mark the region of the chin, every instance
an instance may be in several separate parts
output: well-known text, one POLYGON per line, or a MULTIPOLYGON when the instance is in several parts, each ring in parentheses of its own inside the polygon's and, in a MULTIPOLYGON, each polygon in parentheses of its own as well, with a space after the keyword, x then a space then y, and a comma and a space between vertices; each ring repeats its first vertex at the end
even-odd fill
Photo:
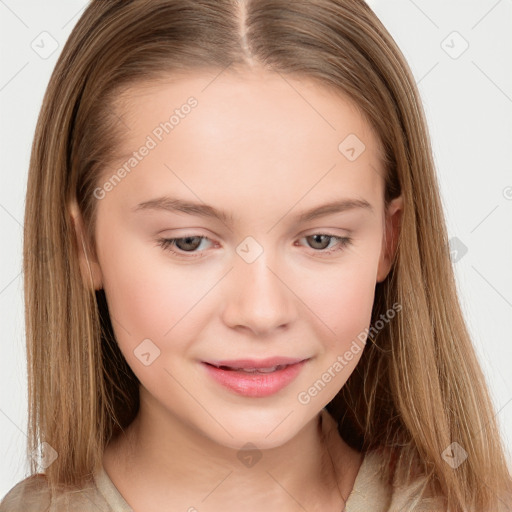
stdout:
POLYGON ((234 449, 238 450, 248 443, 254 445, 260 450, 276 448, 285 444, 292 439, 311 421, 310 417, 298 416, 299 406, 291 407, 281 407, 277 410, 267 410, 260 404, 257 409, 249 411, 241 408, 236 412, 232 407, 229 412, 222 416, 222 427, 215 423, 214 433, 211 429, 209 437, 219 444, 234 449))

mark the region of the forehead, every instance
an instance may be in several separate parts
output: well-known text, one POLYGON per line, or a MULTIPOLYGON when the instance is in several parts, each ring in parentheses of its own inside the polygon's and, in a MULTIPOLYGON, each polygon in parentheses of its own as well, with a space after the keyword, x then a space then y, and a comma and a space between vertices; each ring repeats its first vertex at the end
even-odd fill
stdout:
POLYGON ((343 92, 309 77, 290 76, 258 68, 254 70, 232 71, 183 71, 146 82, 138 82, 119 93, 113 108, 129 129, 124 138, 129 150, 138 142, 136 138, 141 132, 151 133, 156 126, 167 120, 193 97, 197 102, 199 108, 194 108, 190 120, 172 134, 176 139, 185 124, 192 124, 203 133, 218 134, 232 129, 237 139, 250 135, 273 140, 275 135, 291 140, 294 135, 306 134, 311 138, 325 138, 326 147, 342 140, 350 133, 356 134, 364 143, 369 151, 380 155, 381 148, 380 141, 356 104, 343 92))
POLYGON ((263 190, 277 198, 286 190, 297 200, 299 194, 314 188, 309 195, 328 191, 332 187, 344 187, 350 192, 363 189, 380 192, 382 178, 380 141, 355 104, 342 93, 308 78, 298 78, 267 71, 248 71, 241 72, 192 72, 166 76, 157 81, 135 84, 118 96, 114 109, 125 127, 116 162, 119 166, 149 139, 155 144, 149 155, 140 162, 123 185, 126 190, 146 196, 157 193, 167 182, 172 190, 178 179, 192 191, 210 191, 214 186, 220 200, 222 187, 242 195, 263 190))

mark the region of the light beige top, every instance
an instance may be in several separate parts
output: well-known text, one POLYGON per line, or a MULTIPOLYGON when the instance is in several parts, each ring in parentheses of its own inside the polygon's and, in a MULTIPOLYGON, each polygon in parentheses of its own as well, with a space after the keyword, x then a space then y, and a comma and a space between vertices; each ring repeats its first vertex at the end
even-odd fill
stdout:
MULTIPOLYGON (((49 494, 46 482, 45 475, 41 473, 27 478, 21 481, 12 488, 0 503, 0 512, 134 512, 117 489, 102 466, 93 476, 93 481, 86 487, 74 492, 68 492, 56 498, 50 503, 49 494)), ((411 505, 408 492, 411 488, 392 487, 381 480, 379 464, 383 458, 379 451, 372 451, 365 454, 346 504, 345 512, 399 512, 411 510, 419 512, 439 512, 443 510, 437 502, 423 500, 411 509, 407 509, 406 505, 411 505)), ((322 423, 330 428, 335 424, 327 409, 322 409, 322 423)))

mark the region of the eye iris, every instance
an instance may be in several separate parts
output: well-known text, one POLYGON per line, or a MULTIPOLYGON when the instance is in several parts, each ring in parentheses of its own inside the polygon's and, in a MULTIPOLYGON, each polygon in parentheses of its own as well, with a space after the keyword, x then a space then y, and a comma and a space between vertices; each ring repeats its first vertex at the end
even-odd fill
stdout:
POLYGON ((178 248, 179 249, 185 251, 190 251, 196 249, 200 244, 202 240, 202 237, 196 236, 193 236, 189 237, 179 238, 175 240, 175 244, 178 248), (196 240, 197 243, 190 242, 194 240, 196 240), (186 241, 184 245, 182 241, 186 241), (191 243, 192 247, 189 247, 191 243))
POLYGON ((313 244, 312 244, 314 248, 321 249, 325 249, 329 244, 331 238, 333 238, 330 235, 316 234, 308 237, 307 238, 311 239, 315 239, 319 238, 324 237, 327 242, 327 244, 323 243, 320 240, 319 244, 324 246, 320 247, 314 247, 315 243, 317 243, 317 240, 315 240, 313 244))

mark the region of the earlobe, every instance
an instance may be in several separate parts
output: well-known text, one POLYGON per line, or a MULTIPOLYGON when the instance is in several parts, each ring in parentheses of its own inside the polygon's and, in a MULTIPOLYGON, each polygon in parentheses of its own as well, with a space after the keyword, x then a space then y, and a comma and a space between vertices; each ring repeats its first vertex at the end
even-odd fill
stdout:
POLYGON ((401 195, 391 201, 387 210, 385 222, 385 237, 384 235, 377 273, 376 282, 381 282, 385 280, 391 269, 394 258, 397 248, 398 240, 400 232, 402 215, 403 213, 403 198, 401 195))
POLYGON ((82 216, 77 204, 75 200, 72 200, 68 207, 74 229, 76 243, 82 279, 86 286, 91 286, 94 290, 98 290, 102 288, 102 275, 101 268, 98 261, 91 256, 91 252, 88 243, 86 239, 82 216))

